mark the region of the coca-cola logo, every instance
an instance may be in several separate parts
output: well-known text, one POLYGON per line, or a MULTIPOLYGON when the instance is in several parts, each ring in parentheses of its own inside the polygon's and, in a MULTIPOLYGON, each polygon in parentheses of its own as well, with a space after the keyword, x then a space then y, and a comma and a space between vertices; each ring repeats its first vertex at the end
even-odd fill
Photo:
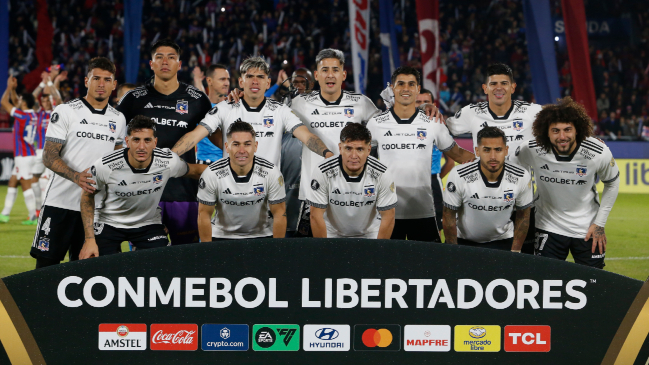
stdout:
POLYGON ((150 346, 151 350, 178 350, 195 351, 198 347, 198 328, 196 324, 151 324, 151 341, 150 346))

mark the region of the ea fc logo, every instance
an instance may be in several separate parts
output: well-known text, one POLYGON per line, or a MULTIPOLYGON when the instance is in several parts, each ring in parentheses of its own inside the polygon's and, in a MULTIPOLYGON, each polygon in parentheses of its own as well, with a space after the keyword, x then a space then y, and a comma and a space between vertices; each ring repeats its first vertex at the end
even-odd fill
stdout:
POLYGON ((520 120, 517 120, 513 121, 513 129, 517 131, 519 131, 523 129, 523 122, 520 120))
POLYGON ((273 127, 274 126, 274 122, 273 118, 264 118, 263 121, 263 126, 269 128, 273 127))
POLYGON ((487 332, 486 329, 480 326, 476 326, 469 329, 469 335, 473 338, 481 338, 485 336, 486 336, 487 332))
POLYGON ((387 329, 383 328, 379 329, 369 328, 363 332, 362 339, 363 344, 368 347, 387 347, 392 343, 393 337, 392 333, 387 329))
POLYGON ((417 139, 421 140, 425 140, 427 137, 427 132, 425 131, 417 131, 417 139))

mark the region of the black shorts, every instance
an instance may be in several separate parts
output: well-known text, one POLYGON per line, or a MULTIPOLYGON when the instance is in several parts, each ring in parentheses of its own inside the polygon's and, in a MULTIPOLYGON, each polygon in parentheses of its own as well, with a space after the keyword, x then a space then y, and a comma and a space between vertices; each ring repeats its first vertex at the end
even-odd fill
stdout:
POLYGON ((441 180, 438 174, 431 174, 431 183, 433 195, 436 218, 438 228, 442 229, 443 203, 443 192, 441 184, 441 180))
POLYGON ((457 238, 458 245, 463 245, 468 246, 485 248, 501 250, 507 251, 511 251, 511 249, 513 242, 513 238, 492 241, 483 243, 479 243, 468 240, 461 238, 457 238))
POLYGON ((441 239, 435 217, 428 217, 430 218, 410 219, 395 219, 395 225, 392 234, 391 239, 395 239, 406 240, 404 239, 428 242, 436 242, 441 243, 441 239))
POLYGON ((293 237, 313 237, 313 235, 310 224, 310 204, 305 200, 301 201, 298 219, 297 224, 297 230, 293 237))
POLYGON ((164 247, 169 245, 169 241, 164 230, 164 225, 160 224, 149 225, 137 228, 118 228, 102 223, 95 223, 95 238, 99 251, 99 256, 121 253, 121 243, 125 241, 130 241, 136 250, 164 247))
POLYGON ((539 256, 553 258, 561 260, 565 260, 570 250, 576 263, 588 266, 602 269, 605 265, 604 260, 605 252, 601 255, 597 247, 595 253, 591 253, 593 240, 592 238, 588 241, 578 238, 569 237, 538 229, 536 229, 536 233, 535 254, 539 256))
POLYGON ((85 238, 82 219, 80 212, 51 206, 43 206, 41 210, 38 223, 37 228, 30 253, 31 257, 52 260, 63 261, 67 252, 69 251, 69 261, 78 260, 80 251, 83 246, 85 238))

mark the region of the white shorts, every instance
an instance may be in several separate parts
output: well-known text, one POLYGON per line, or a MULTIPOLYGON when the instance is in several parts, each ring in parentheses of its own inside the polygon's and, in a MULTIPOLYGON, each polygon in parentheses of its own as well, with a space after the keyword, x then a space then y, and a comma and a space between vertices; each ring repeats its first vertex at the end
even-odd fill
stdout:
POLYGON ((34 163, 31 171, 32 173, 33 174, 38 175, 43 174, 45 168, 42 157, 43 155, 43 149, 38 149, 40 150, 36 150, 36 155, 34 159, 34 163))
POLYGON ((35 160, 35 156, 15 156, 14 159, 15 168, 12 174, 17 176, 17 179, 20 180, 20 179, 29 180, 33 178, 32 170, 35 160))

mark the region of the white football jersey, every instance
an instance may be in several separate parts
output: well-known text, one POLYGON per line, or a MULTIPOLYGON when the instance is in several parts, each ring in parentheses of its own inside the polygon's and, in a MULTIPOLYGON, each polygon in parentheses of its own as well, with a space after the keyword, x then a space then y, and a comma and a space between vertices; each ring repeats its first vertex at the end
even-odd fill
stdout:
POLYGON ((597 178, 604 182, 611 182, 619 177, 619 170, 610 150, 605 144, 593 137, 588 137, 576 147, 572 154, 567 156, 558 155, 554 149, 548 152, 538 146, 535 140, 526 141, 515 152, 521 162, 532 167, 535 173, 536 191, 535 205, 536 211, 535 221, 536 228, 562 235, 575 238, 585 238, 589 227, 594 221, 599 209, 599 196, 596 189, 597 178))
MULTIPOLYGON (((226 135, 229 125, 239 120, 244 121, 252 125, 256 133, 258 144, 256 155, 269 161, 273 164, 279 166, 281 161, 281 149, 282 137, 284 133, 290 133, 303 124, 296 114, 287 106, 271 99, 267 98, 256 108, 250 108, 242 97, 238 103, 224 101, 216 105, 199 124, 205 127, 211 133, 221 128, 224 144, 227 140, 226 135)), ((224 151, 226 146, 220 146, 224 151)))
MULTIPOLYGON (((347 124, 354 123, 366 123, 371 117, 380 111, 367 96, 346 91, 342 91, 340 98, 333 102, 328 102, 321 96, 320 91, 314 91, 308 94, 303 94, 293 99, 291 107, 313 134, 319 138, 335 156, 339 154, 340 133, 347 124)), ((302 153, 302 166, 299 199, 303 200, 307 198, 308 189, 312 173, 318 164, 324 160, 323 156, 313 153, 307 146, 303 146, 302 153)))
POLYGON ((168 148, 160 149, 155 147, 150 165, 144 169, 136 169, 128 163, 128 147, 106 155, 96 161, 90 170, 96 183, 97 193, 95 197, 95 223, 106 224, 118 228, 136 228, 154 224, 161 224, 160 208, 158 206, 165 186, 170 178, 182 177, 189 171, 188 164, 168 148))
POLYGON ((216 214, 212 220, 212 238, 242 239, 273 236, 273 221, 269 211, 269 204, 279 204, 286 200, 283 176, 277 166, 262 158, 255 156, 252 169, 246 176, 237 176, 231 168, 229 158, 225 158, 211 164, 203 173, 199 181, 198 199, 201 204, 216 206, 216 214))
POLYGON ((473 138, 473 143, 474 149, 477 145, 477 134, 483 128, 489 126, 497 127, 505 133, 507 140, 507 146, 509 146, 508 161, 515 164, 523 165, 517 159, 514 153, 517 148, 522 142, 533 138, 532 130, 532 126, 538 112, 542 109, 541 105, 516 100, 512 100, 512 105, 505 115, 501 116, 495 115, 488 106, 488 102, 482 102, 475 104, 471 104, 462 108, 453 117, 449 117, 446 121, 449 130, 455 136, 466 133, 471 133, 473 138))
MULTIPOLYGON (((62 143, 61 158, 71 169, 80 172, 90 167, 97 159, 114 150, 116 145, 122 145, 126 134, 126 123, 124 115, 109 105, 101 110, 96 110, 83 98, 78 98, 64 104, 58 105, 52 113, 49 126, 46 133, 46 141, 62 143)), ((82 189, 73 182, 58 175, 54 174, 50 180, 44 200, 44 205, 76 211, 80 211, 80 196, 82 189)))
POLYGON ((483 243, 512 238, 514 233, 514 226, 511 220, 511 215, 514 208, 522 210, 533 205, 533 192, 530 173, 520 166, 506 162, 502 171, 496 182, 489 182, 480 168, 480 161, 475 161, 468 164, 456 166, 448 175, 446 188, 444 192, 444 206, 457 212, 457 223, 458 237, 479 243, 483 243))
POLYGON ((408 120, 402 120, 390 109, 370 119, 367 126, 372 135, 372 145, 377 146, 379 161, 389 167, 398 189, 398 203, 396 209, 396 219, 416 219, 434 217, 435 213, 431 183, 431 164, 433 148, 437 146, 441 151, 447 151, 457 145, 444 124, 432 122, 419 108, 408 120))
POLYGON ((369 156, 363 171, 358 177, 351 177, 344 171, 341 156, 333 156, 323 161, 316 167, 309 185, 308 203, 312 206, 326 210, 324 215, 328 238, 352 237, 359 238, 377 238, 380 222, 378 218, 378 211, 385 211, 396 207, 397 203, 396 187, 391 173, 386 166, 373 157, 369 156))

